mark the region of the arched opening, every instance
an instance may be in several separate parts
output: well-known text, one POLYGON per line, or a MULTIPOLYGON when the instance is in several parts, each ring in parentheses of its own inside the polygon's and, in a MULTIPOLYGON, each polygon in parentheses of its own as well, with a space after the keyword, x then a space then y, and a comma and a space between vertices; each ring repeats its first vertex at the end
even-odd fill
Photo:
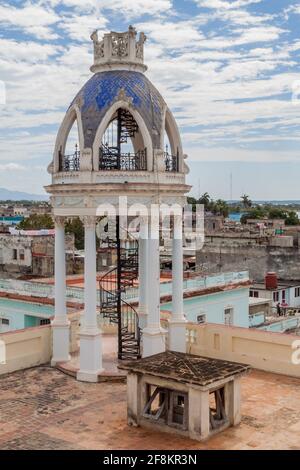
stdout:
POLYGON ((64 142, 60 147, 58 152, 59 154, 59 171, 66 171, 64 172, 73 171, 79 171, 80 167, 80 161, 79 138, 78 124, 77 122, 76 115, 70 123, 70 128, 66 134, 66 138, 64 142))
POLYGON ((170 140, 167 132, 165 129, 164 138, 164 155, 165 167, 167 172, 178 172, 179 170, 179 152, 178 147, 175 152, 170 142, 170 140))
POLYGON ((182 156, 182 148, 181 141, 177 125, 173 116, 168 109, 166 112, 165 124, 164 141, 164 154, 166 169, 166 171, 173 172, 179 172, 181 167, 180 164, 180 159, 182 156))
POLYGON ((113 170, 128 171, 147 170, 147 153, 145 144, 143 140, 142 134, 136 121, 131 113, 126 109, 122 108, 118 108, 112 117, 103 135, 99 150, 99 170, 113 170))

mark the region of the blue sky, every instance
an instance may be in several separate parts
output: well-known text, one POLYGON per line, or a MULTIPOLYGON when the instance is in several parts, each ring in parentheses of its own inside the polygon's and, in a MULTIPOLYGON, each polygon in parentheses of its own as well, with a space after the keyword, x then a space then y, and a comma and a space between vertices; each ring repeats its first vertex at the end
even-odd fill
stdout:
POLYGON ((207 191, 214 197, 230 198, 230 174, 232 174, 234 199, 246 192, 254 199, 300 199, 299 183, 300 171, 300 35, 299 31, 300 1, 276 0, 72 0, 4 1, 0 4, 0 78, 6 89, 6 103, 0 105, 0 187, 37 193, 43 193, 43 185, 50 183, 46 168, 51 159, 56 133, 65 111, 77 91, 90 76, 89 66, 92 62, 92 44, 88 36, 95 28, 99 29, 99 35, 110 30, 126 30, 130 23, 147 34, 146 52, 147 74, 166 99, 178 122, 191 170, 188 181, 194 185, 194 194, 207 191))

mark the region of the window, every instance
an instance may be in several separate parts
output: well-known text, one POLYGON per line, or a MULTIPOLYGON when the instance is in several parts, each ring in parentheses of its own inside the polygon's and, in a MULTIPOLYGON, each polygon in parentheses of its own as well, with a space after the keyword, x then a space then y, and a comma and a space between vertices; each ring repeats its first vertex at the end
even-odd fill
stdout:
POLYGON ((40 322, 41 327, 43 325, 51 324, 50 323, 50 319, 41 319, 40 322))
POLYGON ((286 299, 286 292, 284 289, 282 292, 282 301, 285 301, 286 299))
POLYGON ((17 260, 18 258, 18 253, 17 249, 13 249, 13 260, 17 260))
POLYGON ((9 319, 4 318, 0 318, 0 324, 4 325, 9 326, 10 322, 9 319))
POLYGON ((279 292, 277 291, 275 292, 273 292, 273 302, 279 302, 279 292))
POLYGON ((22 260, 22 262, 25 258, 25 254, 24 249, 20 249, 19 256, 20 260, 22 260))
POLYGON ((295 295, 294 293, 295 297, 300 297, 300 287, 296 287, 298 288, 295 288, 295 295))
POLYGON ((169 418, 169 425, 177 425, 186 429, 187 427, 187 412, 186 408, 187 400, 188 399, 187 394, 180 392, 170 391, 170 404, 171 406, 169 418))
POLYGON ((198 315, 197 318, 197 322, 198 324, 205 323, 206 321, 206 314, 203 313, 203 314, 198 315))
POLYGON ((233 324, 233 308, 229 307, 224 309, 224 321, 225 325, 230 326, 233 324))
POLYGON ((146 399, 142 414, 144 418, 151 420, 155 422, 160 422, 167 425, 185 430, 188 428, 188 394, 183 392, 176 391, 165 388, 159 387, 149 384, 147 384, 146 391, 146 399))
POLYGON ((259 293, 258 291, 250 290, 250 297, 259 298, 259 293))

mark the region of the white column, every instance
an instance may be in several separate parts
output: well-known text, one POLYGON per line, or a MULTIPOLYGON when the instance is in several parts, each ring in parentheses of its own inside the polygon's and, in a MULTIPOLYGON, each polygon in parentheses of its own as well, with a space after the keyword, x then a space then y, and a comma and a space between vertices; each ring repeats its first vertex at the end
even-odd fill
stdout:
POLYGON ((97 325, 97 299, 96 268, 96 245, 95 222, 95 218, 91 216, 84 216, 85 238, 84 291, 85 307, 80 333, 80 367, 77 376, 78 380, 90 382, 97 382, 99 373, 103 372, 102 363, 102 351, 101 332, 97 325))
POLYGON ((178 216, 174 216, 174 231, 173 236, 172 259, 172 313, 171 318, 169 321, 169 349, 173 351, 186 352, 186 321, 183 308, 183 257, 182 234, 182 217, 177 215, 178 216))
POLYGON ((65 249, 65 240, 64 217, 55 217, 55 299, 55 316, 52 322, 53 346, 53 353, 51 363, 54 367, 59 362, 65 362, 70 359, 69 352, 69 331, 70 323, 67 318, 66 295, 66 272, 65 249))
POLYGON ((139 307, 138 311, 139 315, 139 324, 140 328, 144 329, 147 323, 148 305, 148 288, 147 281, 148 259, 148 219, 144 216, 140 221, 139 253, 139 307))
POLYGON ((150 223, 148 245, 148 262, 147 273, 148 295, 148 307, 147 324, 143 331, 143 357, 145 357, 160 353, 165 351, 165 330, 161 328, 160 321, 160 262, 159 239, 159 219, 152 217, 150 223))

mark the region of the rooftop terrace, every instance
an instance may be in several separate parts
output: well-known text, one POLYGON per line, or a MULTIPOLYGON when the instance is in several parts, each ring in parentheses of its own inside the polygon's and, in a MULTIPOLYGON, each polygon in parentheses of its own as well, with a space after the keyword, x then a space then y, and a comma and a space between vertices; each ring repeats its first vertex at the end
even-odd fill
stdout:
POLYGON ((58 371, 47 367, 40 367, 14 373, 0 378, 0 449, 162 449, 300 449, 300 402, 299 397, 300 383, 299 379, 253 370, 250 375, 242 378, 242 422, 237 428, 230 428, 215 436, 205 443, 201 443, 180 437, 126 426, 126 383, 102 383, 96 384, 80 383, 58 371))

